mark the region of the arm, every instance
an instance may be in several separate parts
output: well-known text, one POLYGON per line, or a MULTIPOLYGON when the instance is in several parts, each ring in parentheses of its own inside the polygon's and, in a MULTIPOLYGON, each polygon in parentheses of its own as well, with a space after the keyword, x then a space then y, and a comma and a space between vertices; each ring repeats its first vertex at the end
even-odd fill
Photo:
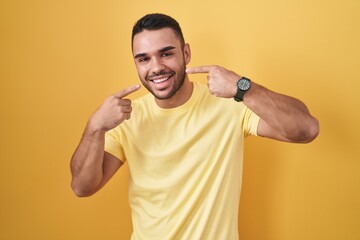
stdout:
MULTIPOLYGON (((260 117, 258 129, 258 135, 269 138, 283 141, 303 143, 309 142, 317 137, 319 130, 319 123, 309 112, 304 103, 294 98, 271 91, 253 82, 251 88, 244 96, 243 102, 247 106, 260 117)), ((241 76, 220 66, 201 66, 187 69, 187 73, 208 73, 208 82, 209 90, 214 96, 229 98, 233 98, 238 90, 236 84, 241 76)))
POLYGON ((125 89, 109 97, 102 105, 90 118, 87 125, 80 142, 72 157, 70 165, 72 177, 71 185, 74 192, 77 196, 82 197, 89 196, 93 194, 103 187, 121 166, 122 162, 117 158, 110 154, 104 151, 105 133, 109 130, 119 125, 125 120, 130 118, 131 108, 131 100, 122 98, 139 89, 141 85, 136 85, 136 86, 125 89))
POLYGON ((75 194, 80 197, 84 197, 92 195, 105 185, 105 184, 115 173, 121 166, 122 162, 120 160, 108 153, 104 152, 105 132, 92 129, 90 122, 84 132, 81 140, 71 160, 71 165, 72 181, 71 185, 75 194))
POLYGON ((316 118, 312 116, 304 103, 299 100, 292 97, 280 94, 267 89, 253 82, 251 88, 244 96, 244 104, 247 106, 261 118, 257 131, 259 136, 267 137, 273 139, 290 142, 305 143, 310 142, 316 138, 319 132, 319 124, 316 118))

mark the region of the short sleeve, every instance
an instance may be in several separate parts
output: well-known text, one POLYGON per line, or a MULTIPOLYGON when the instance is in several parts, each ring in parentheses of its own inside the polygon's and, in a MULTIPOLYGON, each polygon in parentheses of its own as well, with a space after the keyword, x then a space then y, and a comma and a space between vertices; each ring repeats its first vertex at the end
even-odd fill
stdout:
POLYGON ((256 136, 258 135, 257 132, 258 126, 260 119, 260 117, 248 108, 246 106, 243 122, 243 131, 246 137, 247 136, 252 135, 256 136))
POLYGON ((119 129, 116 128, 106 132, 105 137, 105 151, 113 155, 119 159, 123 162, 126 160, 124 152, 120 142, 120 136, 119 129))

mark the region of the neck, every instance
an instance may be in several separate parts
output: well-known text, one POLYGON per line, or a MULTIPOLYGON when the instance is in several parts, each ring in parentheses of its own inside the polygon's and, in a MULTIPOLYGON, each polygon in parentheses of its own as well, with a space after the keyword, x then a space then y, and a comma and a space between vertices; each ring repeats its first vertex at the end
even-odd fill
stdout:
POLYGON ((193 83, 188 80, 187 74, 182 85, 178 90, 171 98, 162 100, 160 99, 155 98, 155 100, 158 106, 162 108, 175 108, 180 106, 187 102, 190 98, 192 94, 193 88, 193 83))

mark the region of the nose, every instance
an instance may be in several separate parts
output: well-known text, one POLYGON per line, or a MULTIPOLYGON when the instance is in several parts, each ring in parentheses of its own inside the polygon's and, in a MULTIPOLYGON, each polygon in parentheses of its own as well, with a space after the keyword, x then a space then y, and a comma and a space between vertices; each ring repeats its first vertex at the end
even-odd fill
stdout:
POLYGON ((155 57, 151 60, 150 71, 151 73, 156 74, 160 74, 165 68, 164 64, 163 63, 160 58, 155 57))

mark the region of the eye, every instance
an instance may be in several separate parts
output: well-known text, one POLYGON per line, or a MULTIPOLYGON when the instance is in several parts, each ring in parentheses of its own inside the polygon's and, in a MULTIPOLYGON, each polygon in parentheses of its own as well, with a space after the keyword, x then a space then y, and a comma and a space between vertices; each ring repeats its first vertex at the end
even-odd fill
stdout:
POLYGON ((160 56, 165 57, 173 55, 171 52, 165 52, 160 56))
POLYGON ((145 62, 149 60, 149 57, 142 57, 137 60, 140 62, 145 62))

